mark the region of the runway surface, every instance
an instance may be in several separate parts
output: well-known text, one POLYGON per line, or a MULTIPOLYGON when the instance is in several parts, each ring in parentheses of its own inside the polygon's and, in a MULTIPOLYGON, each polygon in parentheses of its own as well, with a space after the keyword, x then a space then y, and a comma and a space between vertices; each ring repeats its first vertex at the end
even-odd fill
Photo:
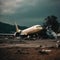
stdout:
POLYGON ((56 46, 58 40, 50 40, 50 39, 48 39, 47 40, 45 39, 45 40, 22 40, 20 41, 20 40, 13 40, 13 39, 12 40, 6 40, 6 41, 4 39, 5 43, 0 44, 0 48, 4 48, 4 47, 39 47, 42 46, 42 47, 52 47, 52 46, 56 46), (7 42, 6 42, 7 41, 7 42))

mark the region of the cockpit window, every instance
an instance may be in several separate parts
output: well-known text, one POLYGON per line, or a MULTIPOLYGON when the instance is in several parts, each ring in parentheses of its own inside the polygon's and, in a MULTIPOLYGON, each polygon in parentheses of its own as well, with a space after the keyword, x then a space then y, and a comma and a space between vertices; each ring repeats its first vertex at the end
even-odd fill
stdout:
POLYGON ((42 26, 36 26, 36 28, 40 28, 42 26))

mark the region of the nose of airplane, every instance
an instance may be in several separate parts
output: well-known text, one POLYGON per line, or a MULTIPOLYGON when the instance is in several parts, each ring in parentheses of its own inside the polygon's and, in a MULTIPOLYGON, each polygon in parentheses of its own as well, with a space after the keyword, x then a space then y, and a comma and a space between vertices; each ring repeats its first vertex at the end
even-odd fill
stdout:
POLYGON ((40 26, 36 26, 36 28, 41 30, 42 28, 43 30, 43 27, 39 25, 40 26))
POLYGON ((38 28, 41 29, 43 29, 43 27, 38 28))

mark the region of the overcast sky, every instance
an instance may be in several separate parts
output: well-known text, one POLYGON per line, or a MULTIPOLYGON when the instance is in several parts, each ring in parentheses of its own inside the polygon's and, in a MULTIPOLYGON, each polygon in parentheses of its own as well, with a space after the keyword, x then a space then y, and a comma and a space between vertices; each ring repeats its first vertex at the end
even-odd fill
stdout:
POLYGON ((59 18, 58 21, 60 18, 60 0, 0 0, 0 21, 8 23, 13 24, 16 22, 17 22, 17 24, 25 26, 31 26, 37 24, 41 24, 45 21, 44 20, 47 16, 54 15, 58 17, 59 18))

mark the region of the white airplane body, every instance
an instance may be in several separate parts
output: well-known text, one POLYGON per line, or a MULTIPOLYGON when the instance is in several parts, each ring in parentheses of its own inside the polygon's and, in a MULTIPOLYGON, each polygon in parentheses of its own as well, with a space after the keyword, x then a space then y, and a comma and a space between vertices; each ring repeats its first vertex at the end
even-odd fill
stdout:
POLYGON ((27 35, 38 32, 39 31, 43 29, 44 28, 40 25, 36 25, 26 29, 22 30, 19 29, 17 25, 16 26, 16 32, 20 33, 20 35, 27 35))

